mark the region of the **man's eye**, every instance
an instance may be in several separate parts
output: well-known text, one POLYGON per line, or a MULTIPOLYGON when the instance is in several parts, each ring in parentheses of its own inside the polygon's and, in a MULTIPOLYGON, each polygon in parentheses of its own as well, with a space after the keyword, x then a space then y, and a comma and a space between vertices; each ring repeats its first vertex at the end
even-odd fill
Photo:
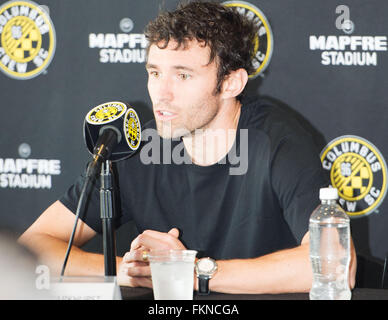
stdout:
POLYGON ((191 75, 183 73, 181 74, 179 74, 179 78, 182 80, 186 80, 192 77, 191 76, 191 75))
POLYGON ((159 77, 159 72, 157 71, 150 71, 149 74, 153 77, 157 77, 155 78, 159 77))

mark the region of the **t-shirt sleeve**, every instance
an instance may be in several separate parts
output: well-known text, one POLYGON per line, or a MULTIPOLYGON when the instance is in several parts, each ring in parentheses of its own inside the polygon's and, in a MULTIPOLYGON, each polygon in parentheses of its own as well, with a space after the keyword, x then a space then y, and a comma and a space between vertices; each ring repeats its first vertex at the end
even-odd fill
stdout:
POLYGON ((319 196, 319 188, 329 186, 329 179, 327 174, 322 167, 317 150, 310 136, 306 135, 291 135, 284 137, 278 145, 273 157, 271 171, 272 186, 282 208, 284 217, 288 224, 290 229, 299 244, 308 230, 309 219, 312 212, 320 203, 319 196))
MULTIPOLYGON (((98 233, 102 233, 102 225, 100 215, 100 202, 99 185, 98 180, 92 182, 89 188, 88 196, 84 198, 85 203, 83 212, 80 213, 80 219, 84 222, 95 231, 98 233)), ((76 180, 74 184, 68 188, 68 189, 58 200, 64 205, 72 212, 76 214, 79 199, 85 180, 84 175, 80 175, 76 180)))

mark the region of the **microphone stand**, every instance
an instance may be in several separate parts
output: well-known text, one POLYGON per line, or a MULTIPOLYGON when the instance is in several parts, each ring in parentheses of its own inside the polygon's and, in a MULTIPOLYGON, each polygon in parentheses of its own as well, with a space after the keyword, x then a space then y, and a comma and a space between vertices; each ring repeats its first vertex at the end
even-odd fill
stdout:
POLYGON ((111 166, 111 161, 106 159, 105 165, 102 161, 100 180, 101 180, 100 197, 100 216, 102 220, 103 242, 104 262, 105 272, 105 276, 116 276, 116 245, 114 221, 113 220, 114 216, 115 202, 114 204, 113 190, 111 166))

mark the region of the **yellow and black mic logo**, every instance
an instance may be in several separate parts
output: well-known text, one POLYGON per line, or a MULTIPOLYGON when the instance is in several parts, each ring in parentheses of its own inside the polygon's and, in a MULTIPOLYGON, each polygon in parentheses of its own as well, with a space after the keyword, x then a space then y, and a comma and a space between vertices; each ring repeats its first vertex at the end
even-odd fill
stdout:
POLYGON ((3 4, 0 8, 0 70, 9 76, 15 79, 30 79, 36 77, 46 69, 52 60, 55 52, 56 40, 55 29, 48 13, 39 5, 31 1, 23 0, 25 1, 9 1, 3 4))
POLYGON ((128 110, 125 116, 124 121, 124 131, 126 140, 129 147, 133 150, 137 150, 140 144, 141 140, 141 127, 139 118, 136 112, 133 108, 128 108, 128 110))
POLYGON ((222 4, 229 7, 235 7, 238 12, 243 15, 251 19, 256 23, 258 27, 258 31, 257 35, 255 39, 255 52, 252 61, 255 71, 249 75, 249 78, 252 79, 263 73, 263 72, 268 66, 272 56, 273 48, 273 36, 271 28, 269 23, 266 17, 261 10, 252 4, 248 2, 242 1, 227 1, 222 4))
POLYGON ((126 105, 121 102, 111 102, 107 103, 101 104, 91 110, 86 116, 86 121, 91 124, 105 124, 114 121, 124 115, 127 109, 126 105))
POLYGON ((90 110, 87 114, 84 121, 84 136, 86 145, 89 151, 93 156, 94 152, 94 149, 103 130, 110 128, 116 131, 118 143, 114 148, 110 156, 110 161, 117 161, 125 159, 134 154, 141 144, 141 125, 140 120, 135 110, 128 104, 124 102, 114 101, 101 104, 90 110), (123 140, 123 133, 125 138, 123 140))
POLYGON ((387 171, 386 163, 380 152, 372 143, 361 137, 348 135, 339 137, 331 141, 324 149, 321 154, 322 167, 330 172, 330 179, 333 187, 337 188, 340 199, 339 201, 350 217, 360 217, 370 214, 376 210, 382 202, 385 197, 387 189, 386 179, 387 171))

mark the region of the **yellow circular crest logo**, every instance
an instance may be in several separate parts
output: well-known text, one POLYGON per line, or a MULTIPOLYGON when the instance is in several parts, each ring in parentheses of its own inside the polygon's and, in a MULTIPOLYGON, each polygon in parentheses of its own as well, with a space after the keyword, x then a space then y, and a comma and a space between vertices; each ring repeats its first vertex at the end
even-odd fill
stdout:
POLYGON ((129 147, 133 150, 137 150, 140 144, 141 138, 141 127, 139 118, 136 112, 133 108, 128 108, 128 110, 125 116, 124 121, 124 131, 126 140, 129 147))
POLYGON ((47 68, 51 61, 54 55, 56 44, 56 38, 54 26, 47 12, 40 6, 34 2, 25 0, 26 1, 10 1, 3 4, 0 8, 0 70, 9 76, 15 79, 30 79, 37 76, 47 68))
POLYGON ((86 116, 86 121, 91 124, 105 124, 113 121, 119 118, 126 112, 127 108, 125 104, 121 102, 108 102, 110 103, 105 103, 97 106, 90 111, 86 116))
POLYGON ((269 23, 262 11, 255 6, 250 3, 243 1, 227 1, 222 4, 229 7, 234 7, 240 14, 244 15, 255 22, 258 27, 258 32, 255 41, 255 53, 253 58, 252 63, 255 69, 253 73, 249 75, 250 79, 254 78, 261 74, 268 66, 272 56, 273 48, 273 36, 271 28, 269 23))
POLYGON ((386 162, 377 148, 370 142, 363 138, 356 136, 341 136, 330 142, 324 149, 321 154, 322 167, 330 172, 330 179, 333 187, 337 188, 340 200, 339 201, 350 217, 360 217, 374 212, 382 202, 385 196, 387 189, 386 179, 387 171, 386 162))

